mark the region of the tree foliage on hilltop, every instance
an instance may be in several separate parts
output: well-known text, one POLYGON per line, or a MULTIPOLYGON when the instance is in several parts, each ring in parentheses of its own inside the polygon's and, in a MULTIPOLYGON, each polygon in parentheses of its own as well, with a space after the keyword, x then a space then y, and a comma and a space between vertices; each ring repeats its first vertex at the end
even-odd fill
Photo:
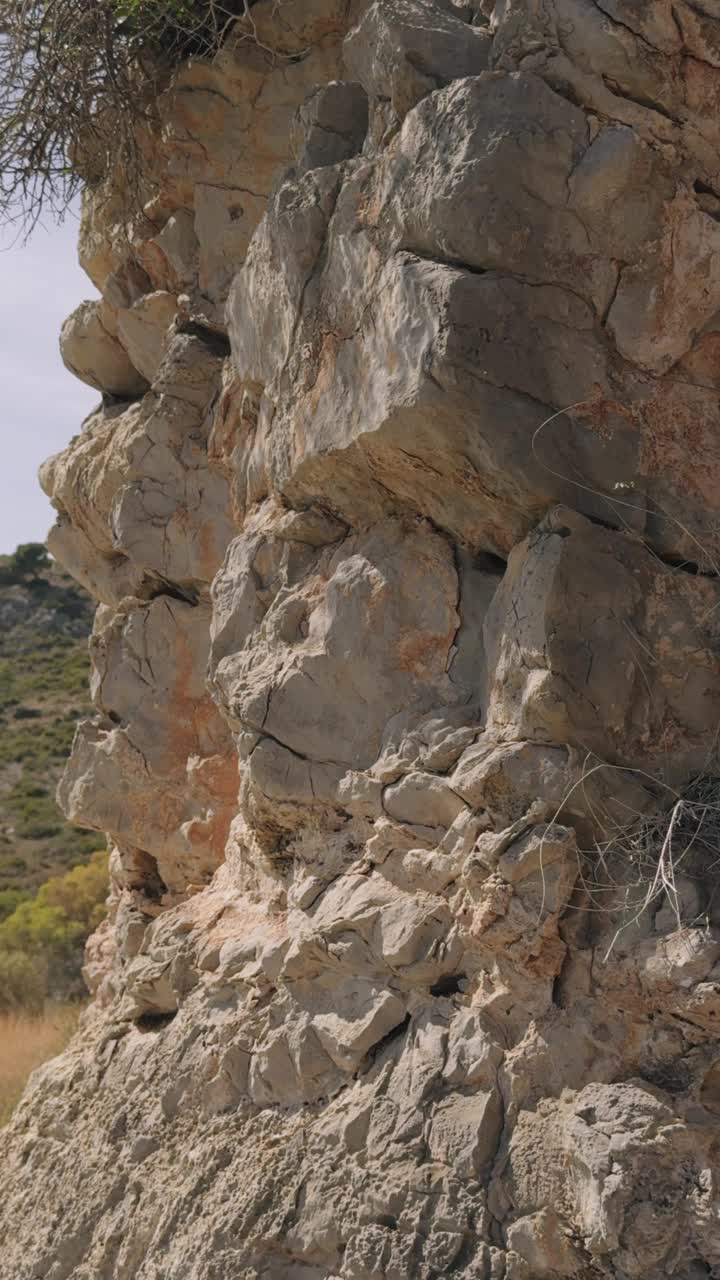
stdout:
POLYGON ((0 586, 19 584, 35 578, 52 567, 52 562, 43 543, 27 543, 18 545, 15 551, 0 566, 0 586))
POLYGON ((31 230, 44 212, 61 216, 82 186, 100 182, 115 165, 125 174, 128 190, 135 190, 139 176, 143 132, 156 127, 155 99, 171 67, 189 54, 211 55, 219 48, 234 18, 248 12, 254 0, 0 0, 0 221, 17 221, 25 231, 31 230))

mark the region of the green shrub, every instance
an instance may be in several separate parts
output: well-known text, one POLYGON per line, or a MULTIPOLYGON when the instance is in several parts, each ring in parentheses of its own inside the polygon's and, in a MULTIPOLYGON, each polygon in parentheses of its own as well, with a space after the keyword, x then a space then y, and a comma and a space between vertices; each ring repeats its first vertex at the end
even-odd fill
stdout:
POLYGON ((25 891, 17 889, 0 890, 0 923, 13 913, 21 903, 27 900, 30 895, 25 891))
POLYGON ((31 956, 18 951, 4 951, 0 948, 0 1014, 22 1008, 31 1012, 40 1012, 44 1006, 47 989, 47 969, 42 957, 31 956))
POLYGON ((61 909, 68 920, 73 920, 81 926, 86 937, 97 928, 105 915, 105 902, 108 891, 108 858, 106 852, 97 852, 86 865, 79 865, 71 869, 66 875, 49 880, 38 892, 37 899, 41 905, 61 909))
POLYGON ((7 981, 8 993, 4 1006, 0 990, 0 1009, 20 1005, 35 1007, 43 998, 70 999, 83 995, 82 966, 85 942, 104 917, 108 885, 107 853, 95 852, 86 865, 75 867, 65 875, 49 879, 33 898, 24 898, 0 923, 0 989, 7 981), (23 982, 27 982, 27 1001, 23 995, 23 982))

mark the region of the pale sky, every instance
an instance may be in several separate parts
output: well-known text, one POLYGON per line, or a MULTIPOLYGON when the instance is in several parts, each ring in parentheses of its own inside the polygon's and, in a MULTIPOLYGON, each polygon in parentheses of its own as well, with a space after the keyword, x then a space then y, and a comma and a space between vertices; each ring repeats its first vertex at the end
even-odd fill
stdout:
POLYGON ((28 245, 14 244, 8 235, 0 239, 0 553, 9 553, 20 542, 43 541, 54 519, 52 508, 40 489, 36 473, 41 461, 62 449, 79 429, 82 420, 99 401, 99 393, 67 373, 58 352, 58 334, 63 319, 85 298, 95 297, 97 291, 76 262, 77 221, 69 215, 62 226, 36 230, 28 245))

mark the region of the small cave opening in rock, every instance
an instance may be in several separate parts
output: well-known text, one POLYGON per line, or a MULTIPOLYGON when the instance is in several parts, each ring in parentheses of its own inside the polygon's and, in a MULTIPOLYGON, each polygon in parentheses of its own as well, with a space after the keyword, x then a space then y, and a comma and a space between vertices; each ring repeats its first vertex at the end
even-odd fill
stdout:
POLYGON ((396 1231, 398 1228, 398 1222, 395 1216, 388 1214, 379 1214, 376 1219, 376 1223, 392 1231, 396 1231))
POLYGON ((720 194, 710 185, 701 179, 696 179, 693 183, 693 190, 698 194, 709 195, 720 199, 720 194))
POLYGON ((189 320, 179 326, 179 332, 187 336, 196 338, 203 343, 210 353, 218 358, 224 359, 230 356, 231 350, 229 339, 225 333, 193 320, 189 320))
POLYGON ((137 1029, 143 1032, 157 1032, 162 1030, 170 1024, 176 1016, 177 1010, 168 1011, 147 1012, 139 1016, 135 1021, 135 1025, 137 1029))
POLYGON ((160 874, 157 859, 151 854, 143 850, 136 849, 131 852, 131 864, 128 870, 132 887, 140 892, 153 903, 159 902, 167 892, 167 886, 160 874))
POLYGON ((482 551, 475 555, 474 563, 477 570, 501 577, 505 574, 507 567, 507 562, 501 557, 490 551, 482 551))
POLYGON ((162 579, 160 579, 148 595, 148 600, 154 600, 160 597, 167 597, 189 605, 194 608, 199 604, 199 596, 195 587, 185 586, 162 579))
POLYGON ((462 984, 467 981, 465 973, 445 975, 442 977, 430 987, 430 994, 438 997, 449 996, 462 993, 463 989, 462 984))

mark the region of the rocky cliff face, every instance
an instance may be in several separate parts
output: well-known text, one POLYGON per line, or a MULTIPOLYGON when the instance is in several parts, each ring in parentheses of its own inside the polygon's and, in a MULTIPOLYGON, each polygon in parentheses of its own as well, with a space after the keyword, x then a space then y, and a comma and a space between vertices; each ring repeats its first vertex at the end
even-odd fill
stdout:
POLYGON ((42 476, 59 514, 50 547, 99 601, 92 647, 95 718, 81 725, 60 791, 68 816, 112 838, 112 917, 91 945, 87 974, 96 999, 74 1046, 36 1076, 6 1138, 0 1273, 9 1280, 532 1280, 719 1276, 720 964, 718 721, 720 706, 720 10, 716 0, 281 0, 260 0, 214 62, 183 65, 162 101, 164 130, 147 154, 148 214, 125 241, 116 228, 111 187, 87 195, 80 257, 103 296, 68 319, 61 340, 67 364, 104 393, 103 406, 42 476))

